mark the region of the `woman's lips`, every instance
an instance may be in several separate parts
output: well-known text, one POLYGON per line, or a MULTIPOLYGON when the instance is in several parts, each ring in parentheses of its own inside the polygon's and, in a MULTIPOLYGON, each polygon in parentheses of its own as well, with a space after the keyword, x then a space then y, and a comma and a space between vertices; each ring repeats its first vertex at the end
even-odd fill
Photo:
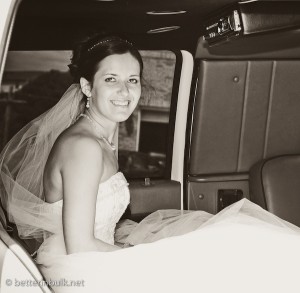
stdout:
POLYGON ((111 100, 111 103, 115 106, 120 106, 125 107, 129 105, 130 104, 130 100, 111 100))

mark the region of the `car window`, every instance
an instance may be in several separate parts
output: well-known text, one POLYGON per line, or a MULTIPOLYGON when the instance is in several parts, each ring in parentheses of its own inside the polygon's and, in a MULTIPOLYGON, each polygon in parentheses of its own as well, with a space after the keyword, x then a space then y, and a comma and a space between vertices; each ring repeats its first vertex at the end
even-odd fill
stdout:
POLYGON ((128 178, 163 177, 165 171, 167 151, 170 107, 174 73, 176 58, 174 52, 162 51, 142 51, 142 55, 145 67, 144 72, 142 96, 139 105, 130 118, 126 121, 120 124, 119 131, 119 162, 120 168, 128 178))
MULTIPOLYGON (((164 177, 165 172, 167 151, 170 107, 176 58, 175 53, 168 51, 141 51, 144 63, 144 70, 142 84, 142 94, 139 105, 130 118, 119 125, 118 147, 119 167, 127 178, 164 177)), ((71 51, 10 51, 8 56, 0 92, 0 139, 2 148, 14 134, 30 121, 54 105, 72 83, 72 79, 68 71, 68 66, 71 55, 71 51)))

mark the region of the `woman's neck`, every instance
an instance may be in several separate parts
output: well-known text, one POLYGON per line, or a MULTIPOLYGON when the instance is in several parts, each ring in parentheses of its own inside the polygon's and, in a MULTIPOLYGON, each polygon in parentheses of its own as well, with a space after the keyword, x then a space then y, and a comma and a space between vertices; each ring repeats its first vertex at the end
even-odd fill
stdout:
POLYGON ((116 132, 117 124, 116 122, 109 121, 103 117, 100 116, 95 113, 92 109, 89 109, 85 111, 86 116, 87 115, 98 125, 102 135, 103 136, 110 142, 112 142, 115 132, 116 132))

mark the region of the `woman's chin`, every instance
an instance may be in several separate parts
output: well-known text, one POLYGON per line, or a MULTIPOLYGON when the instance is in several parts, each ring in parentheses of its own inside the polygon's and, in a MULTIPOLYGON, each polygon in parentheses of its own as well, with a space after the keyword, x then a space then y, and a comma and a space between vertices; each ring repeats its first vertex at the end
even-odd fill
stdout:
POLYGON ((113 108, 110 108, 110 115, 109 115, 111 119, 112 120, 116 122, 123 122, 125 121, 131 116, 137 105, 137 104, 132 103, 132 104, 125 106, 113 106, 113 108))
POLYGON ((127 114, 123 113, 125 114, 118 113, 120 114, 116 115, 115 114, 114 121, 120 123, 125 121, 129 118, 131 114, 127 114))

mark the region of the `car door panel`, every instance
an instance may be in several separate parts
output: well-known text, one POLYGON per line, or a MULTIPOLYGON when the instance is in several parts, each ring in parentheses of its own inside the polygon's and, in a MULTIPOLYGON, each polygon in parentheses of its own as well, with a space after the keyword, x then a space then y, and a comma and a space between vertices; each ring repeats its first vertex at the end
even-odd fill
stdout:
POLYGON ((283 154, 292 154, 300 152, 300 137, 298 131, 300 123, 300 103, 299 96, 300 86, 296 79, 300 74, 300 60, 283 60, 279 58, 274 60, 199 60, 198 87, 194 105, 188 174, 186 209, 204 209, 214 213, 218 212, 218 190, 229 189, 234 190, 241 189, 244 197, 249 196, 247 176, 241 181, 237 178, 242 174, 247 175, 251 166, 259 160, 283 154), (222 181, 217 178, 221 176, 226 179, 222 181), (202 194, 201 200, 197 195, 202 194))
POLYGON ((148 182, 139 181, 134 181, 129 183, 130 193, 131 198, 129 208, 130 212, 129 217, 134 220, 138 221, 153 212, 163 209, 180 209, 181 205, 181 185, 179 182, 172 180, 160 180, 152 179, 148 182))

